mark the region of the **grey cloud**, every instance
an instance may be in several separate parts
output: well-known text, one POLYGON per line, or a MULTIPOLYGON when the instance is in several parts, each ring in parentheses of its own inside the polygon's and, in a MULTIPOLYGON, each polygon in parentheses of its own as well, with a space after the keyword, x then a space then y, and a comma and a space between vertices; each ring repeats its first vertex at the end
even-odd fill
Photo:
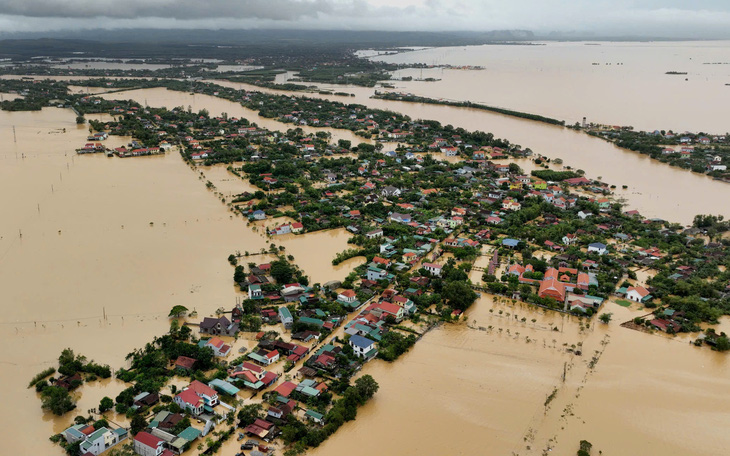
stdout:
POLYGON ((630 35, 635 36, 678 37, 730 37, 730 2, 725 0, 572 0, 421 0, 0 0, 0 32, 105 28, 191 28, 214 29, 274 28, 427 31, 450 31, 510 29, 530 29, 539 34, 554 31, 572 31, 604 36, 630 35))
POLYGON ((332 12, 334 8, 331 0, 122 0, 1 0, 0 5, 0 14, 29 17, 62 18, 86 18, 103 17, 125 19, 152 17, 178 19, 237 18, 246 19, 268 19, 282 21, 290 21, 332 12))

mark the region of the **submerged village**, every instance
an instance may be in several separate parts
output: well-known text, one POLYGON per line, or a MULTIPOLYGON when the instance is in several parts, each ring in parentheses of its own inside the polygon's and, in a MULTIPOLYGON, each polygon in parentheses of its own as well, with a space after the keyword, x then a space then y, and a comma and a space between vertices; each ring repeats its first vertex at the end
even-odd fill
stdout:
MULTIPOLYGON (((581 325, 619 324, 627 330, 666 334, 692 333, 692 343, 704 350, 730 350, 727 334, 712 329, 722 315, 730 314, 729 223, 719 216, 698 215, 691 227, 645 217, 612 198, 612 187, 562 163, 483 132, 473 132, 392 112, 325 100, 232 89, 205 82, 167 81, 89 80, 75 84, 116 91, 141 87, 159 87, 225 98, 292 127, 283 132, 262 128, 244 119, 176 108, 148 107, 129 100, 70 93, 66 82, 1 80, 2 92, 23 93, 23 98, 2 102, 5 110, 61 106, 75 110, 78 124, 86 124, 85 114, 109 114, 101 120, 89 120, 89 143, 79 144, 78 154, 103 153, 111 160, 179 153, 192 170, 243 225, 266 237, 270 249, 256 252, 232 252, 228 258, 232 280, 247 297, 206 317, 180 305, 170 309, 170 330, 127 355, 128 366, 104 366, 68 349, 61 352, 57 368, 39 373, 28 386, 37 390, 42 407, 57 415, 76 414, 74 425, 50 438, 71 456, 214 454, 228 441, 235 441, 238 454, 300 454, 321 444, 378 392, 377 379, 360 371, 373 358, 393 363, 433 327, 443 324, 470 324, 467 311, 480 295, 581 318, 581 325), (313 283, 276 237, 310 233, 342 227, 350 233, 349 248, 331 259, 334 265, 356 258, 364 259, 344 280, 313 283), (74 390, 83 383, 113 376, 127 385, 116 397, 104 397, 94 411, 75 410, 74 390), (231 197, 224 196, 204 175, 210 166, 225 166, 231 176, 250 184, 251 190, 231 197), (615 323, 603 306, 607 300, 644 309, 641 317, 615 323), (329 132, 304 133, 302 125, 351 130, 364 142, 332 141, 329 132), (128 147, 105 147, 110 136, 131 137, 128 147), (255 341, 253 348, 240 343, 243 339, 255 341)), ((579 344, 561 348, 582 357, 579 344)))

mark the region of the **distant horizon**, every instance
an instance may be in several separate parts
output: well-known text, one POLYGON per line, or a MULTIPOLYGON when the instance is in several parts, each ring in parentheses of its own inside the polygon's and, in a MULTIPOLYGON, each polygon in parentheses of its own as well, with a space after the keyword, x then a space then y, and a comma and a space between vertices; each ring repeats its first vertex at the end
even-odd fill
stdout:
MULTIPOLYGON (((196 39, 195 34, 241 34, 262 33, 276 35, 286 35, 297 34, 306 35, 323 34, 368 35, 373 34, 386 35, 392 38, 420 34, 427 36, 449 36, 479 39, 484 43, 467 44, 474 45, 508 42, 558 41, 569 42, 591 41, 604 42, 644 42, 655 41, 674 42, 697 41, 730 41, 730 30, 726 35, 704 36, 675 36, 623 34, 609 35, 570 31, 554 31, 543 33, 522 29, 462 30, 457 32, 445 30, 441 31, 429 30, 385 31, 374 29, 361 29, 355 30, 344 28, 314 29, 270 28, 159 28, 136 27, 117 27, 113 28, 94 28, 79 30, 36 31, 18 32, 0 31, 0 40, 42 40, 46 39, 69 40, 82 40, 92 42, 123 42, 115 34, 126 34, 133 32, 161 35, 172 35, 183 32, 187 37, 174 40, 179 43, 195 44, 196 39), (107 34, 99 36, 88 36, 90 32, 107 34)), ((221 37, 218 44, 225 44, 227 37, 221 37)), ((139 37, 129 36, 129 41, 137 41, 139 37)), ((453 44, 456 46, 465 44, 453 44)))

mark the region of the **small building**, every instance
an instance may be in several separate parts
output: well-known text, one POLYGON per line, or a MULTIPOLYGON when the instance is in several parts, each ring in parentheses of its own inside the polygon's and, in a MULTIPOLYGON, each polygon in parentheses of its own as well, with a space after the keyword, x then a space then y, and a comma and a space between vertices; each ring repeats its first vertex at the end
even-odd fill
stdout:
POLYGON ((365 235, 368 239, 372 239, 382 237, 383 235, 383 230, 381 229, 376 229, 369 232, 365 233, 365 235))
POLYGON ((211 348, 213 351, 215 356, 221 357, 225 357, 229 354, 231 350, 231 346, 227 344, 221 339, 218 337, 212 337, 203 343, 203 346, 211 348))
POLYGON ((627 289, 626 294, 626 298, 633 301, 643 303, 651 300, 651 296, 649 292, 646 288, 639 286, 632 286, 627 289))
POLYGON ((175 368, 184 371, 191 371, 194 365, 197 361, 196 359, 184 356, 179 356, 176 360, 174 364, 175 368))
POLYGON ((354 291, 354 290, 349 289, 343 291, 339 293, 337 299, 342 302, 345 303, 351 303, 355 301, 356 299, 356 295, 354 291))
POLYGON ((239 329, 238 324, 232 323, 224 316, 218 317, 220 318, 205 317, 198 327, 201 334, 235 336, 239 329))
POLYGON ((175 396, 174 401, 181 409, 189 411, 192 415, 196 416, 202 414, 204 410, 204 400, 193 391, 189 389, 186 389, 175 396))
POLYGON ((258 284, 249 284, 248 289, 248 293, 249 299, 263 299, 264 297, 263 291, 260 285, 258 284))
POLYGON ((423 263, 422 267, 432 275, 436 276, 440 276, 442 271, 442 266, 437 264, 431 263, 423 263))
POLYGON ((234 396, 241 390, 230 383, 224 380, 219 379, 215 378, 209 382, 209 386, 217 391, 221 392, 230 396, 234 396))
POLYGON ((281 306, 278 310, 279 315, 281 323, 283 324, 286 329, 291 329, 294 322, 293 316, 287 307, 281 306))
POLYGON ((377 351, 375 347, 375 341, 369 339, 365 337, 357 335, 352 335, 349 340, 349 344, 353 349, 356 356, 368 359, 370 359, 376 355, 377 351))
POLYGON ((141 456, 160 456, 163 451, 163 440, 145 431, 141 431, 135 435, 134 439, 133 448, 136 453, 141 456))
POLYGON ((587 249, 589 253, 594 252, 600 254, 598 255, 603 255, 607 253, 607 247, 606 245, 598 242, 589 244, 587 249))
POLYGON ((90 454, 97 456, 108 449, 112 447, 123 440, 127 438, 127 431, 120 428, 113 431, 105 427, 101 427, 101 428, 88 435, 81 443, 79 447, 81 454, 90 454))

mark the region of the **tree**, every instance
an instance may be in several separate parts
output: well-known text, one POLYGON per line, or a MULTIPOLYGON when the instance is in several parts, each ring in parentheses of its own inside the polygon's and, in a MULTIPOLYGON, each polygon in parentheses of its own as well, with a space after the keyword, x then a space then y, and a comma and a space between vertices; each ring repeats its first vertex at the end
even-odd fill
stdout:
POLYGON ((99 406, 99 412, 102 413, 106 412, 106 411, 111 409, 114 405, 114 401, 110 398, 105 396, 105 397, 101 399, 99 406))
POLYGON ((176 424, 172 431, 173 434, 176 435, 188 428, 191 424, 190 418, 186 417, 185 417, 176 424))
POLYGON ((591 443, 585 440, 581 440, 579 449, 577 453, 577 456, 590 456, 592 445, 591 443))
POLYGON ((350 140, 339 139, 338 142, 339 147, 345 148, 346 149, 350 149, 352 145, 350 140))
POLYGON ((76 123, 79 125, 84 124, 86 121, 85 117, 82 115, 78 115, 76 118, 76 123))
POLYGON ((245 281, 246 277, 244 269, 245 268, 241 265, 234 266, 235 267, 233 279, 235 283, 241 283, 245 281))
POLYGON ((443 298, 447 300, 449 305, 454 309, 465 310, 474 303, 477 297, 476 293, 471 288, 468 283, 461 281, 454 281, 452 282, 448 282, 443 288, 441 294, 443 298))
POLYGON ((131 433, 136 434, 146 428, 148 424, 146 420, 140 414, 135 414, 131 421, 131 433))
POLYGON ((56 415, 60 416, 76 407, 75 403, 66 389, 58 386, 49 386, 42 391, 42 408, 51 412, 56 415))
POLYGON ((371 375, 366 374, 359 378, 355 382, 355 386, 361 398, 363 403, 373 397, 374 394, 378 391, 379 387, 378 383, 374 379, 371 375))
POLYGON ((186 313, 188 310, 185 306, 181 305, 177 305, 173 306, 169 313, 168 317, 180 317, 180 315, 186 313))
POLYGON ((283 260, 278 260, 271 263, 271 276, 280 284, 290 283, 294 273, 293 267, 287 262, 283 260))
POLYGON ((717 338, 715 348, 719 351, 725 351, 730 350, 730 339, 727 339, 729 338, 725 336, 721 336, 717 338))
POLYGON ((262 406, 261 404, 250 404, 242 407, 239 411, 237 417, 239 420, 239 426, 244 427, 249 425, 253 423, 256 419, 260 417, 262 406))
POLYGON ((612 313, 604 313, 599 316, 599 319, 602 323, 607 324, 611 321, 612 317, 612 313))

